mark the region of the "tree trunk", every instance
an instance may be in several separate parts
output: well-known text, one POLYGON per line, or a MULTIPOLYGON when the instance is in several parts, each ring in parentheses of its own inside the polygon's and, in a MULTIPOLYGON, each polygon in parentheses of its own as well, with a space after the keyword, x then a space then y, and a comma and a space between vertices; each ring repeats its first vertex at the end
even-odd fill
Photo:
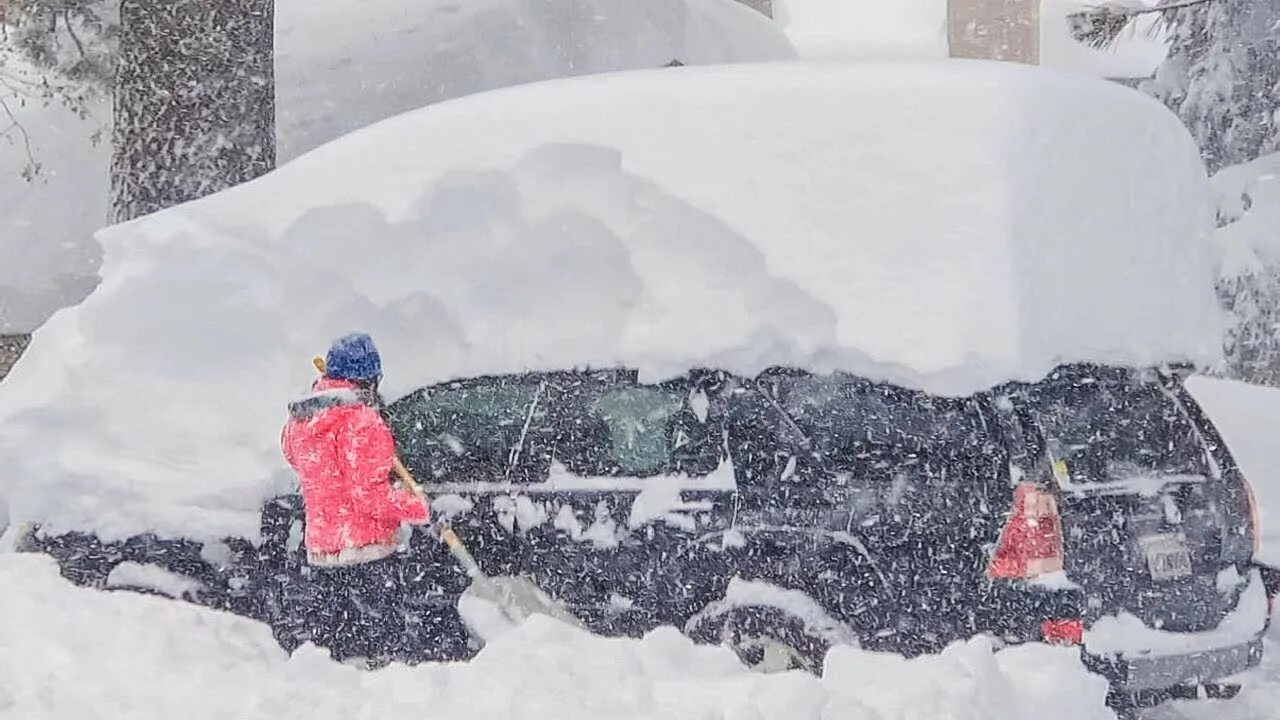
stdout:
POLYGON ((273 0, 122 0, 120 8, 120 47, 114 113, 111 221, 121 222, 218 191, 260 176, 275 166, 273 39, 273 0))
POLYGON ((740 0, 738 1, 758 11, 767 16, 772 17, 772 10, 773 0, 740 0))
POLYGON ((30 335, 0 335, 0 382, 4 379, 25 350, 30 341, 30 335))
POLYGON ((1040 27, 1039 0, 948 0, 948 37, 951 57, 1010 61, 1031 64, 1039 64, 1040 27))

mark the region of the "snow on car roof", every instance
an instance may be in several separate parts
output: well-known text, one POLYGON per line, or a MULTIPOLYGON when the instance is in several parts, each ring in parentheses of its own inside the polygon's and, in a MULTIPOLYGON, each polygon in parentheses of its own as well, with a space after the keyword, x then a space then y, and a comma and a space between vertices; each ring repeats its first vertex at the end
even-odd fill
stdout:
POLYGON ((293 482, 276 447, 285 402, 308 383, 309 357, 349 328, 368 329, 383 346, 390 394, 455 377, 533 369, 628 365, 655 379, 705 365, 750 375, 774 363, 851 372, 941 394, 968 394, 1011 379, 1037 379, 1064 360, 1140 365, 1179 360, 1211 362, 1219 352, 1219 316, 1212 290, 1207 181, 1195 146, 1175 117, 1137 92, 1093 79, 998 63, 946 62, 785 63, 644 71, 530 85, 447 102, 376 124, 308 154, 256 182, 99 233, 105 252, 102 285, 86 302, 53 318, 0 392, 0 457, 15 516, 106 533, 256 534, 259 501, 293 482), (41 492, 56 477, 60 493, 41 492))

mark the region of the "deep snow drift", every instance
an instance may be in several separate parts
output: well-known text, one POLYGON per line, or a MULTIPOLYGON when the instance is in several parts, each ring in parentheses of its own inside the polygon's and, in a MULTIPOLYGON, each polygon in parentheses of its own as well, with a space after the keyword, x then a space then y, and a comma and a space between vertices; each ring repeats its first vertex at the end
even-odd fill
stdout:
POLYGON ((1096 720, 1113 717, 1103 706, 1107 682, 1084 671, 1072 650, 1030 645, 993 654, 986 639, 957 644, 940 655, 909 660, 847 648, 833 650, 822 679, 805 674, 758 675, 744 670, 728 650, 695 645, 672 628, 658 629, 641 640, 599 638, 539 617, 491 642, 468 663, 392 667, 371 673, 336 664, 308 645, 289 658, 275 644, 267 627, 242 618, 161 598, 75 588, 60 577, 52 560, 40 556, 0 554, 0 587, 23 590, 0 593, 0 717, 43 720, 89 717, 147 719, 286 718, 325 720, 425 718, 598 720, 602 718, 785 720, 1096 720))
POLYGON ((1038 379, 1061 361, 1090 360, 1139 365, 1178 359, 1212 362, 1220 348, 1206 227, 1206 179, 1195 148, 1177 120, 1152 100, 1106 82, 999 64, 943 62, 915 64, 793 64, 660 70, 519 87, 446 103, 382 123, 314 152, 255 183, 103 232, 105 281, 90 299, 47 324, 1 391, 0 485, 17 520, 45 520, 52 529, 95 528, 113 536, 148 530, 199 537, 256 536, 261 498, 292 486, 276 445, 284 405, 311 380, 309 358, 344 330, 366 328, 384 344, 389 394, 453 377, 531 369, 630 364, 651 378, 708 365, 751 375, 772 363, 845 370, 943 393, 965 394, 1013 378, 1038 379))
MULTIPOLYGON (((776 60, 795 56, 786 38, 768 19, 732 0, 379 0, 363 0, 358 4, 324 0, 277 0, 276 11, 277 152, 282 163, 347 132, 423 105, 503 86, 576 75, 661 66, 677 58, 687 64, 776 60)), ((18 175, 27 160, 22 142, 0 142, 0 333, 31 331, 59 308, 79 301, 94 287, 101 251, 90 236, 107 218, 111 100, 105 97, 91 104, 85 120, 58 104, 18 103, 6 96, 33 144, 33 153, 45 170, 34 184, 18 175), (92 141, 97 132, 106 132, 102 142, 92 141)), ((24 62, 7 53, 0 40, 0 64, 6 73, 28 73, 24 62)))

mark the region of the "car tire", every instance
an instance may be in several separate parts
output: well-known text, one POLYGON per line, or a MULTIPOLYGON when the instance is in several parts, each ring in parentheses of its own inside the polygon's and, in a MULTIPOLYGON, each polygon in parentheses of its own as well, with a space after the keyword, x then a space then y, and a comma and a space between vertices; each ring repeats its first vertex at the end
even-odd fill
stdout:
POLYGON ((768 673, 801 670, 817 675, 821 674, 823 661, 830 646, 828 642, 807 632, 802 622, 780 609, 766 606, 753 606, 728 609, 723 613, 702 619, 687 632, 696 641, 708 644, 717 644, 732 650, 745 667, 757 672, 768 673))

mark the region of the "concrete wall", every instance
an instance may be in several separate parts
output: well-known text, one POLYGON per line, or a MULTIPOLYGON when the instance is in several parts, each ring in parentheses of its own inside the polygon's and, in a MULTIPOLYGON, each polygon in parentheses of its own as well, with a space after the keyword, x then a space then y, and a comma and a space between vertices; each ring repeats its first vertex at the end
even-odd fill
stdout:
POLYGON ((1040 25, 1039 0, 948 0, 948 32, 951 56, 959 58, 987 59, 1039 64, 1040 25))

